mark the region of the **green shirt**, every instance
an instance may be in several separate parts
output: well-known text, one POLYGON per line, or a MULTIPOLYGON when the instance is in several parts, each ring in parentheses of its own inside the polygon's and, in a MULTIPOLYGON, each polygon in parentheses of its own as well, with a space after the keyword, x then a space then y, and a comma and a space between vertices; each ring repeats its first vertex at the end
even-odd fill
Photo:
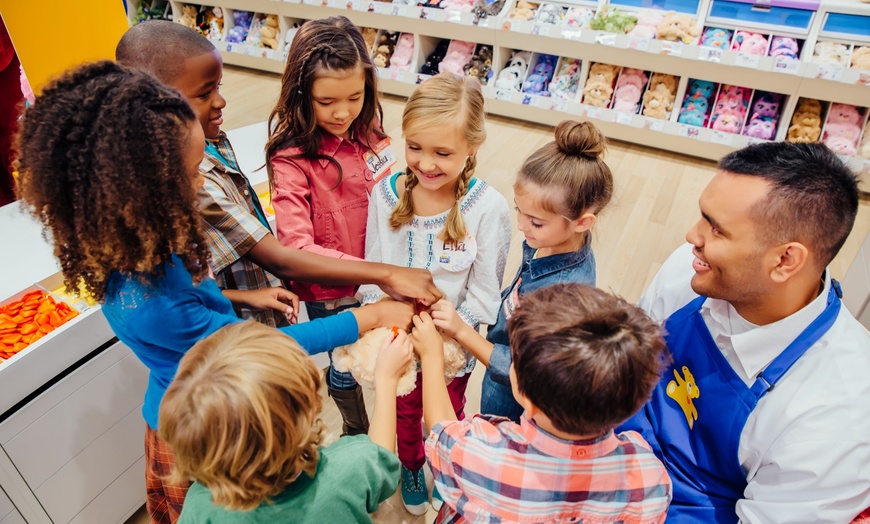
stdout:
POLYGON ((205 486, 195 482, 188 491, 178 524, 233 523, 278 523, 289 522, 321 523, 325 524, 371 522, 370 514, 378 509, 379 504, 391 496, 398 488, 400 463, 395 454, 370 441, 366 434, 350 437, 343 437, 331 445, 320 450, 320 458, 316 475, 312 478, 303 473, 280 494, 251 511, 232 511, 213 504, 211 494, 205 486))

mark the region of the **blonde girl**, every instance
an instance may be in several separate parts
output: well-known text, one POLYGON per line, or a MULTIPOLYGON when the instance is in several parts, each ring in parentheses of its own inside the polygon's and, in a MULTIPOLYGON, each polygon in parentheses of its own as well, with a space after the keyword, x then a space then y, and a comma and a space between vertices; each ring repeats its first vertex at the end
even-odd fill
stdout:
POLYGON ((508 417, 518 423, 522 410, 512 394, 509 375, 512 360, 509 344, 507 323, 523 294, 552 284, 570 282, 595 285, 596 279, 595 259, 591 247, 591 229, 600 213, 610 201, 613 193, 613 178, 610 169, 601 158, 605 150, 606 138, 591 122, 562 121, 555 129, 555 139, 534 153, 522 164, 514 186, 514 198, 519 229, 524 235, 522 263, 511 284, 502 291, 497 321, 488 331, 485 339, 477 332, 467 328, 461 317, 449 302, 440 301, 433 307, 432 315, 436 325, 446 334, 453 337, 487 367, 481 394, 481 413, 508 417))
MULTIPOLYGON (((360 31, 345 17, 335 16, 326 19, 308 21, 300 28, 290 48, 279 99, 269 118, 270 137, 266 147, 267 169, 272 187, 278 238, 284 245, 336 258, 361 259, 364 255, 367 212, 370 192, 380 170, 387 169, 391 156, 387 137, 380 129, 382 110, 378 100, 376 73, 360 31)), ((369 425, 361 388, 349 373, 339 373, 331 365, 327 377, 328 391, 335 401, 343 417, 343 434, 355 435, 367 432, 369 425)), ((294 282, 289 286, 305 304, 310 318, 324 318, 358 305, 354 286, 329 286, 294 282)))
MULTIPOLYGON (((402 173, 386 177, 375 186, 369 207, 365 259, 431 270, 436 284, 470 329, 476 330, 480 324, 492 324, 496 318, 500 285, 510 241, 509 209, 505 200, 493 187, 474 177, 478 150, 485 140, 484 101, 477 79, 445 73, 431 78, 420 85, 408 100, 402 119, 407 169, 402 173)), ((428 496, 422 470, 425 461, 421 428, 422 410, 421 377, 418 373, 417 389, 397 401, 398 454, 402 465, 402 495, 405 506, 413 514, 424 514, 428 505, 428 496)), ((470 357, 465 370, 447 386, 458 418, 463 419, 465 387, 475 361, 470 357)), ((365 304, 377 300, 382 291, 370 285, 360 289, 365 304)))

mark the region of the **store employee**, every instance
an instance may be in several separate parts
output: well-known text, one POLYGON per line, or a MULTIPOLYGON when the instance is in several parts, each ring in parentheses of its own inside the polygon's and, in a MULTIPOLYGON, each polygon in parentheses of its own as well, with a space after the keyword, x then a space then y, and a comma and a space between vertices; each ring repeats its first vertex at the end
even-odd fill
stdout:
POLYGON ((644 409, 620 428, 640 430, 667 467, 674 483, 674 498, 668 514, 668 523, 758 522, 848 522, 870 504, 870 336, 842 305, 840 288, 825 269, 847 239, 858 209, 857 179, 827 147, 817 144, 763 143, 731 153, 720 161, 718 172, 700 197, 701 220, 687 233, 688 244, 676 250, 664 264, 639 304, 655 319, 664 322, 673 362, 644 409))

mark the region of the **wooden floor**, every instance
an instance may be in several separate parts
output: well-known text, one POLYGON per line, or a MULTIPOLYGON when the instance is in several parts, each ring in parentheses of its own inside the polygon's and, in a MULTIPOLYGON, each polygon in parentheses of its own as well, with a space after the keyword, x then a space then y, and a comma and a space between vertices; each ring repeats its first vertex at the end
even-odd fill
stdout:
MULTIPOLYGON (((605 158, 615 177, 615 196, 610 206, 602 213, 594 231, 594 249, 596 256, 599 286, 632 301, 638 298, 669 254, 685 240, 685 233, 699 218, 697 203, 699 195, 715 173, 714 162, 626 143, 613 141, 605 158)), ((490 117, 487 124, 488 138, 478 155, 477 175, 498 189, 510 203, 512 199, 512 186, 517 168, 527 156, 552 139, 552 128, 499 117, 490 117)), ((281 80, 277 75, 226 66, 221 90, 228 103, 224 113, 224 129, 233 129, 266 120, 277 98, 281 80)), ((831 265, 833 277, 842 279, 870 228, 870 203, 864 201, 861 206, 854 230, 838 256, 831 265)), ((404 158, 401 134, 401 114, 405 99, 384 95, 382 102, 385 115, 384 128, 391 137, 401 166, 404 158)), ((425 518, 407 514, 397 494, 381 506, 374 520, 380 523, 421 523, 434 521, 432 510, 425 518)), ((338 437, 341 421, 335 405, 324 393, 324 419, 329 428, 328 442, 338 437)), ((478 412, 482 367, 478 366, 469 383, 467 413, 478 412)), ((505 277, 509 281, 519 266, 522 237, 515 229, 505 277)), ((129 522, 139 524, 148 520, 141 510, 129 522)), ((367 392, 370 410, 373 392, 367 392)))

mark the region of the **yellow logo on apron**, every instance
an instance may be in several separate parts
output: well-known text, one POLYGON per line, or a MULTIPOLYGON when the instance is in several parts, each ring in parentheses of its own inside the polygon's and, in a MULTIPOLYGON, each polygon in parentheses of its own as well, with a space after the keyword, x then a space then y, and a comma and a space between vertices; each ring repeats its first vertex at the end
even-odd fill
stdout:
POLYGON ((694 421, 698 419, 698 412, 692 400, 699 398, 700 392, 696 384, 693 376, 690 372, 687 366, 682 366, 683 377, 681 377, 676 369, 674 371, 675 380, 671 380, 668 384, 666 390, 667 395, 678 403, 682 409, 687 421, 689 428, 693 428, 694 421))

